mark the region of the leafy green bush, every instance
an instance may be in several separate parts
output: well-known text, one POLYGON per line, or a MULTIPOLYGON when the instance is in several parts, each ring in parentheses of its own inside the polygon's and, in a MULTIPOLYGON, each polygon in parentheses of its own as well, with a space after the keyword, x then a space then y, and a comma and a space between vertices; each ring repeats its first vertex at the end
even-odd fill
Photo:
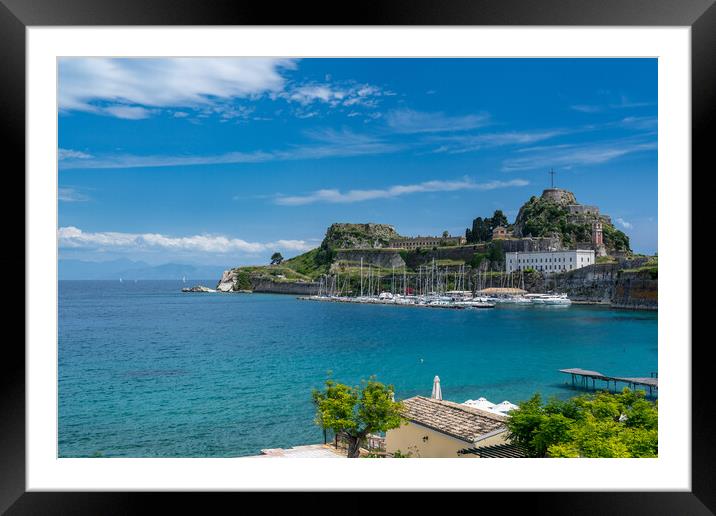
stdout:
POLYGON ((473 256, 469 262, 469 264, 473 269, 477 269, 479 268, 481 264, 487 256, 487 254, 483 253, 475 252, 473 256))
POLYGON ((623 251, 627 252, 630 251, 630 245, 629 238, 626 234, 610 225, 604 223, 603 228, 603 233, 604 243, 607 247, 612 248, 618 251, 623 251))
POLYGON ((251 290, 252 288, 251 279, 250 281, 251 276, 249 272, 240 270, 237 274, 235 283, 236 289, 241 290, 251 290))
POLYGON ((566 401, 553 399, 543 405, 539 394, 535 394, 531 399, 520 404, 520 408, 511 412, 507 424, 512 441, 524 447, 532 457, 658 457, 658 404, 645 399, 644 391, 632 391, 626 388, 616 395, 605 391, 576 397, 566 401))

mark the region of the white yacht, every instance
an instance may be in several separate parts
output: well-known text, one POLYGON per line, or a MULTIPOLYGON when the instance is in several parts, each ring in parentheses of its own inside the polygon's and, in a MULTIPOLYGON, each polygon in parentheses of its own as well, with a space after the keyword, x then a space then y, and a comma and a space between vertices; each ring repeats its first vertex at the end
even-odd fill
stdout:
POLYGON ((524 297, 530 300, 531 304, 542 305, 570 305, 571 301, 566 294, 546 293, 548 294, 526 294, 524 297))

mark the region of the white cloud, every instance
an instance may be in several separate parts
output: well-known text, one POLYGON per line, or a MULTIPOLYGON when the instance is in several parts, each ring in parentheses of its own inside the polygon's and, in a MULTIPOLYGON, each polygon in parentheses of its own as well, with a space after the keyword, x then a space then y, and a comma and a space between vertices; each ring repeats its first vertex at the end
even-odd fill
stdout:
POLYGON ((118 118, 124 119, 135 120, 144 119, 150 117, 157 110, 152 110, 137 106, 132 106, 116 105, 102 108, 102 111, 118 118))
POLYGON ((58 187, 58 200, 64 202, 81 202, 88 201, 89 197, 77 191, 76 189, 68 187, 58 187))
POLYGON ((388 126, 396 132, 403 133, 441 132, 456 131, 461 131, 473 129, 487 125, 489 118, 487 114, 456 116, 448 116, 441 112, 421 112, 408 109, 395 110, 388 113, 386 119, 388 126))
POLYGON ((328 85, 308 85, 299 87, 287 95, 289 99, 305 105, 315 101, 332 102, 340 101, 345 95, 343 91, 333 90, 328 85))
POLYGON ((656 142, 636 142, 621 141, 579 145, 568 144, 528 148, 520 151, 528 154, 527 156, 507 159, 503 163, 503 171, 517 171, 537 169, 541 168, 560 167, 564 168, 573 166, 601 164, 626 155, 643 151, 656 150, 657 146, 656 142))
POLYGON ((87 159, 92 158, 92 155, 79 151, 68 149, 58 148, 58 160, 71 159, 87 159))
POLYGON ((317 102, 325 103, 332 107, 341 106, 356 106, 360 105, 372 107, 376 105, 376 98, 384 94, 382 90, 375 86, 365 84, 345 83, 337 83, 333 84, 327 83, 318 84, 314 83, 310 83, 291 87, 285 92, 279 95, 289 101, 298 103, 304 106, 317 102))
POLYGON ((61 110, 76 110, 92 112, 125 118, 142 118, 151 114, 146 108, 189 107, 194 108, 213 104, 218 99, 248 98, 282 90, 286 82, 281 73, 282 69, 292 69, 296 67, 294 60, 269 58, 203 58, 61 58, 59 64, 59 106, 61 110))
POLYGON ((633 229, 633 224, 629 222, 628 222, 621 218, 617 218, 616 220, 619 225, 626 229, 633 229))
POLYGON ((556 137, 567 133, 563 130, 543 130, 545 131, 523 132, 512 132, 469 135, 435 136, 429 141, 438 142, 443 142, 444 144, 434 151, 455 154, 470 152, 486 148, 510 145, 528 144, 556 137))
POLYGON ((257 254, 278 249, 289 251, 307 251, 316 245, 303 240, 280 240, 264 243, 252 242, 220 235, 197 235, 185 237, 172 237, 156 233, 85 232, 75 226, 59 227, 58 234, 60 248, 70 248, 116 250, 121 249, 126 250, 157 249, 165 251, 183 251, 220 254, 240 252, 251 254, 257 254))
POLYGON ((501 188, 526 186, 530 182, 520 179, 516 179, 509 181, 491 181, 483 183, 477 183, 467 177, 459 180, 450 181, 434 180, 412 185, 396 185, 383 189, 359 190, 350 190, 346 192, 342 192, 336 189, 322 189, 303 196, 278 196, 274 199, 276 204, 290 206, 294 206, 318 203, 349 203, 380 199, 392 198, 408 194, 432 192, 445 192, 463 190, 491 190, 501 188))

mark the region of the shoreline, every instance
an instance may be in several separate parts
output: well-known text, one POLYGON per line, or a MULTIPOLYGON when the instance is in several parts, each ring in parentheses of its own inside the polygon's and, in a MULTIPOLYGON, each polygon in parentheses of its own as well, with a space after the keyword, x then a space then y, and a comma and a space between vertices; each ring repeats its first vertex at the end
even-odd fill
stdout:
MULTIPOLYGON (((638 306, 625 306, 602 301, 576 300, 571 300, 573 305, 594 306, 598 306, 618 310, 644 311, 651 312, 658 312, 658 307, 638 306)), ((216 293, 225 294, 271 294, 293 296, 297 299, 317 301, 309 295, 297 295, 293 293, 262 290, 246 291, 248 290, 236 291, 221 291, 217 290, 216 293)), ((348 303, 359 304, 373 304, 390 305, 394 304, 398 306, 420 306, 418 305, 387 303, 362 303, 357 301, 337 300, 324 300, 324 301, 348 303)))

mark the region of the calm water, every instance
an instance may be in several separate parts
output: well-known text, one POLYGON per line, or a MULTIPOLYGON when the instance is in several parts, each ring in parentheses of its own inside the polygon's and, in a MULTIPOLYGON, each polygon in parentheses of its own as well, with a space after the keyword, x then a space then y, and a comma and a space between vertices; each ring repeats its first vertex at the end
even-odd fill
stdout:
POLYGON ((191 457, 225 457, 258 454, 260 449, 321 442, 323 433, 313 424, 312 387, 320 387, 329 369, 338 381, 355 384, 373 374, 396 387, 396 398, 430 394, 434 375, 440 375, 444 398, 459 402, 483 396, 494 402, 524 400, 534 392, 565 397, 576 393, 564 384, 569 379, 556 370, 575 366, 611 374, 643 376, 657 369, 657 314, 580 306, 495 308, 490 310, 444 310, 297 301, 293 296, 254 294, 182 294, 180 281, 59 281, 59 456, 191 457))

